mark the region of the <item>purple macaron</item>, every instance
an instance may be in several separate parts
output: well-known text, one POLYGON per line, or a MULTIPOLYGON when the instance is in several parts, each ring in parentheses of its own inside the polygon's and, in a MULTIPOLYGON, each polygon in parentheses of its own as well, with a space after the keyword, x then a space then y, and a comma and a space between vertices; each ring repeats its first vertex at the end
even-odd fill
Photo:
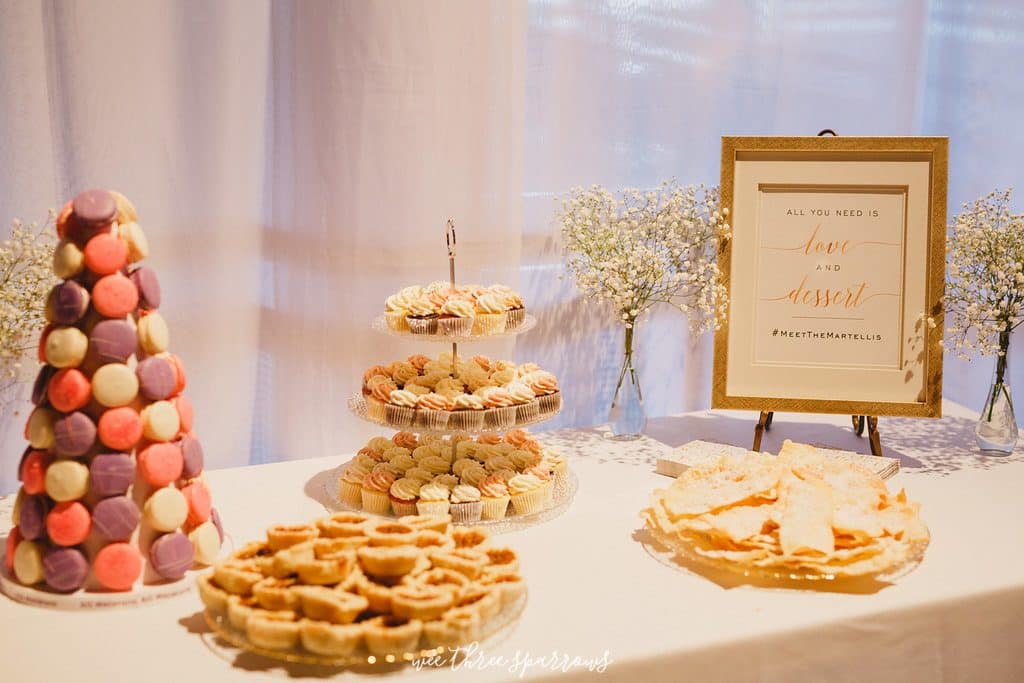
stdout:
POLYGON ((32 391, 32 401, 34 405, 40 405, 47 400, 47 391, 49 382, 58 369, 49 365, 44 365, 40 370, 35 380, 32 391))
POLYGON ((161 300, 161 291, 158 279, 155 273, 151 268, 145 266, 141 266, 130 272, 129 277, 138 289, 140 305, 145 309, 154 310, 159 308, 161 300))
POLYGON ((58 548, 50 551, 45 555, 43 562, 44 577, 47 585, 60 592, 71 592, 78 589, 84 584, 89 572, 89 564, 82 552, 75 548, 58 548))
POLYGON ((75 215, 82 222, 91 226, 101 226, 109 223, 114 219, 117 209, 115 199, 109 191, 100 189, 90 189, 80 193, 73 199, 72 206, 75 215))
POLYGON ((189 479, 197 476, 203 471, 204 463, 204 453, 201 445, 198 439, 192 436, 187 435, 180 440, 179 444, 183 457, 183 469, 182 474, 183 478, 189 479))
POLYGON ((148 399, 156 401, 165 399, 172 395, 176 387, 176 375, 174 367, 171 362, 164 358, 156 357, 149 357, 140 362, 136 368, 136 375, 139 382, 140 392, 148 399))
POLYGON ((49 295, 49 303, 54 322, 65 325, 74 324, 84 316, 88 309, 89 303, 89 295, 86 289, 73 280, 67 280, 54 286, 49 295))
POLYGON ((23 498, 20 506, 18 518, 18 529, 23 539, 30 540, 37 540, 45 534, 45 521, 48 510, 43 495, 30 495, 23 498))
POLYGON ((127 541, 140 523, 141 513, 135 502, 124 496, 115 496, 101 500, 94 506, 92 513, 92 527, 108 541, 127 541))
POLYGON ((97 432, 95 423, 84 412, 76 411, 59 417, 54 424, 54 437, 56 454, 67 457, 78 457, 88 452, 95 442, 97 432))
POLYGON ((103 453, 95 456, 90 465, 90 482, 91 490, 100 497, 124 495, 135 480, 135 465, 130 456, 123 453, 103 453))
POLYGON ((138 343, 136 331, 129 323, 123 320, 105 320, 95 325, 89 337, 89 347, 90 351, 100 363, 124 363, 135 351, 138 343))
POLYGON ((174 532, 163 535, 152 544, 149 554, 153 569, 161 576, 168 579, 178 579, 184 576, 193 563, 193 547, 191 541, 182 532, 174 532))

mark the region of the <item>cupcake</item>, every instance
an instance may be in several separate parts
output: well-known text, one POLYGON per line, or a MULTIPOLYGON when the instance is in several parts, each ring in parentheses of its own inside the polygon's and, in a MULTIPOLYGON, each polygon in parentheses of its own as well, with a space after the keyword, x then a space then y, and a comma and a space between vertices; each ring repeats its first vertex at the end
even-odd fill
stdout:
POLYGON ((385 406, 385 418, 387 423, 392 426, 399 427, 407 427, 412 425, 415 414, 415 408, 417 404, 418 398, 415 394, 407 390, 402 389, 393 391, 389 394, 388 402, 385 406))
POLYGON ((550 472, 542 462, 524 471, 523 474, 531 474, 541 480, 544 493, 544 505, 549 506, 553 503, 554 482, 550 472))
POLYGON ((474 335, 491 335, 504 333, 506 326, 505 298, 501 295, 493 292, 485 292, 476 298, 474 304, 476 314, 472 330, 474 335))
MULTIPOLYGON (((416 466, 416 462, 409 454, 407 449, 400 449, 406 451, 393 456, 388 459, 388 463, 392 466, 397 469, 401 476, 405 476, 405 473, 410 469, 416 466)), ((392 451, 397 451, 398 449, 392 449, 392 451)))
POLYGON ((426 429, 441 431, 447 429, 452 404, 451 400, 443 395, 435 393, 429 393, 418 397, 416 401, 416 421, 419 426, 426 429))
POLYGON ((417 514, 417 508, 416 504, 419 499, 419 491, 424 483, 415 479, 403 477, 394 481, 389 490, 389 498, 391 503, 391 507, 396 516, 412 515, 417 514))
POLYGON ((463 468, 460 477, 461 483, 479 487, 480 483, 490 474, 480 463, 473 462, 472 464, 463 468))
POLYGON ((449 428, 471 431, 476 431, 482 429, 484 425, 484 402, 479 396, 462 393, 455 396, 453 400, 453 411, 449 420, 449 428))
POLYGON ((406 318, 409 329, 413 334, 437 334, 438 315, 437 308, 425 295, 408 302, 408 313, 406 318))
POLYGON ((466 484, 458 484, 452 490, 450 496, 450 512, 454 523, 470 523, 480 521, 483 504, 481 500, 481 491, 474 486, 466 484))
POLYGON ((399 304, 399 297, 397 294, 388 297, 385 303, 385 311, 384 315, 387 324, 390 329, 397 332, 409 332, 409 327, 406 318, 408 314, 408 310, 399 304))
POLYGON ((540 465, 546 468, 551 474, 556 485, 563 483, 568 477, 569 468, 567 462, 563 456, 549 449, 543 453, 540 465))
POLYGON ((367 409, 367 414, 369 418, 377 422, 382 423, 386 422, 386 405, 390 398, 391 392, 397 390, 397 385, 391 380, 375 382, 370 395, 366 397, 367 409))
POLYGON ((439 332, 444 335, 461 337, 470 335, 474 326, 475 312, 474 304, 465 299, 452 297, 446 300, 440 311, 439 317, 437 321, 439 332))
POLYGON ((489 520, 504 519, 510 501, 509 490, 505 480, 498 474, 490 474, 479 483, 482 505, 482 519, 489 520))
POLYGON ((537 397, 541 414, 548 414, 558 412, 562 402, 558 383, 556 377, 551 373, 538 370, 522 376, 521 380, 533 390, 537 397))
POLYGON ((513 330, 521 326, 525 319, 526 310, 524 304, 520 295, 509 287, 502 285, 492 285, 490 290, 504 297, 506 316, 506 326, 508 330, 513 330))
POLYGON ((423 484, 430 482, 435 475, 423 468, 418 466, 407 469, 404 475, 407 478, 414 479, 423 484))
POLYGON ((365 477, 370 473, 370 469, 357 463, 353 462, 347 466, 339 479, 339 496, 342 502, 348 505, 356 507, 361 506, 362 502, 362 484, 365 477))
POLYGON ((516 405, 510 393, 501 387, 487 387, 480 390, 477 394, 483 401, 487 409, 485 417, 485 426, 495 429, 504 429, 514 426, 516 418, 516 405))
POLYGON ((523 473, 512 477, 507 483, 510 494, 511 503, 517 514, 528 514, 540 511, 544 508, 546 493, 545 482, 533 474, 523 473))
POLYGON ((396 478, 386 464, 380 464, 364 477, 362 484, 361 501, 363 509, 376 514, 388 514, 390 510, 389 490, 396 478))
POLYGON ((460 482, 459 477, 449 473, 437 474, 433 479, 432 482, 446 487, 451 492, 460 482))
POLYGON ((515 466, 512 460, 509 456, 499 453, 490 457, 485 461, 484 466, 487 471, 493 473, 503 469, 514 470, 515 466))
POLYGON ((430 515, 439 516, 448 514, 450 505, 449 498, 450 494, 448 488, 440 484, 431 482, 422 486, 419 491, 419 500, 416 505, 419 515, 430 515))
POLYGON ((416 434, 408 431, 399 431, 391 439, 394 445, 408 449, 410 452, 419 445, 419 440, 416 434))
POLYGON ((516 405, 516 422, 519 424, 527 424, 536 420, 539 418, 539 404, 536 400, 534 392, 524 383, 520 381, 513 381, 504 386, 516 405))

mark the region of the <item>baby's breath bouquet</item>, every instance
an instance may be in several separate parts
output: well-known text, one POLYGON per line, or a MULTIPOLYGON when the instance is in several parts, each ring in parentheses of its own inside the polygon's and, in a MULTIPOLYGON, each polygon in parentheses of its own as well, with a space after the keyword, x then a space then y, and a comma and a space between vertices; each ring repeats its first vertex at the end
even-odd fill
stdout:
POLYGON ((37 223, 25 224, 19 220, 14 220, 11 225, 9 237, 0 244, 0 397, 6 399, 10 389, 22 375, 22 364, 33 349, 40 329, 44 324, 44 306, 48 293, 56 281, 52 273, 51 264, 55 239, 52 230, 53 214, 51 210, 49 219, 41 226, 37 223))
MULTIPOLYGON (((624 356, 612 405, 613 432, 623 383, 635 388, 642 418, 642 398, 634 364, 634 329, 639 319, 658 303, 673 306, 688 316, 691 330, 698 334, 714 327, 727 304, 727 294, 720 280, 716 259, 718 237, 729 235, 728 209, 719 209, 717 189, 700 186, 682 186, 669 180, 653 190, 626 189, 616 194, 602 187, 576 188, 563 201, 557 217, 560 223, 567 266, 583 295, 600 303, 624 328, 624 356)), ((634 419, 624 431, 635 434, 643 429, 642 420, 634 419)))
POLYGON ((948 249, 945 309, 950 322, 948 343, 961 358, 969 358, 972 353, 996 356, 994 379, 976 431, 979 445, 985 451, 1010 452, 1016 442, 1018 433, 1007 377, 1008 353, 1012 332, 1024 322, 1024 214, 1011 214, 1009 206, 1013 190, 993 192, 967 205, 952 223, 948 249))

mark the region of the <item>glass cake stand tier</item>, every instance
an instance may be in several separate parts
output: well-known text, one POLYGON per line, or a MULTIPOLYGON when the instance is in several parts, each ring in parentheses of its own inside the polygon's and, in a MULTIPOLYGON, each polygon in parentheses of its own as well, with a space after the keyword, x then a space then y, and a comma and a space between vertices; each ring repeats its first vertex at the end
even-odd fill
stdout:
POLYGON ((422 433, 426 432, 446 434, 478 434, 486 432, 501 432, 517 428, 522 428, 542 423, 552 419, 560 413, 562 408, 562 400, 558 400, 556 409, 548 412, 539 412, 537 417, 517 420, 513 423, 505 425, 499 425, 489 424, 490 410, 481 411, 484 415, 484 426, 479 428, 464 428, 454 427, 450 425, 443 429, 439 429, 417 424, 415 419, 409 424, 398 424, 387 421, 386 415, 383 420, 373 418, 369 414, 367 403, 364 397, 360 394, 353 394, 348 400, 348 407, 351 413, 363 420, 376 425, 388 427, 396 430, 422 433))
MULTIPOLYGON (((570 470, 561 477, 555 479, 551 502, 544 509, 528 514, 516 514, 510 503, 509 511, 503 519, 495 520, 481 520, 463 523, 451 522, 459 526, 482 527, 493 534, 497 534, 520 530, 552 520, 563 514, 570 506, 579 487, 578 477, 570 470)), ((355 512, 374 517, 394 518, 394 515, 381 515, 369 512, 356 505, 349 505, 341 500, 339 480, 348 462, 331 471, 323 473, 324 477, 321 493, 317 500, 330 512, 355 512)))
MULTIPOLYGON (((363 643, 350 654, 342 656, 328 656, 315 654, 299 647, 283 650, 276 650, 257 646, 250 641, 245 633, 234 628, 224 614, 214 614, 207 610, 202 613, 206 622, 217 636, 234 648, 283 662, 326 667, 348 667, 370 672, 375 670, 388 671, 397 665, 408 664, 418 661, 428 662, 433 658, 445 658, 445 664, 453 651, 447 647, 424 648, 413 651, 384 655, 375 655, 369 652, 363 643)), ((528 595, 524 594, 513 602, 504 606, 501 611, 487 622, 474 642, 483 645, 495 644, 511 633, 517 624, 526 606, 528 595)), ((234 660, 233 653, 224 651, 222 656, 234 660)), ((219 643, 212 643, 216 649, 224 650, 224 646, 219 643)))
POLYGON ((720 572, 767 585, 794 588, 812 587, 825 589, 842 590, 843 585, 864 582, 883 584, 891 583, 913 571, 922 561, 930 539, 926 538, 909 544, 906 552, 888 564, 881 566, 875 571, 853 574, 844 572, 842 567, 814 569, 803 567, 760 566, 719 557, 711 557, 699 552, 696 544, 685 539, 674 537, 647 526, 638 535, 638 539, 648 554, 663 564, 675 569, 702 572, 720 572))
POLYGON ((392 329, 387 323, 385 316, 381 315, 374 319, 371 326, 373 330, 386 335, 412 340, 439 343, 464 343, 481 342, 509 338, 527 332, 536 326, 537 320, 534 316, 527 314, 520 326, 494 334, 474 334, 459 336, 440 334, 422 334, 396 330, 392 329))

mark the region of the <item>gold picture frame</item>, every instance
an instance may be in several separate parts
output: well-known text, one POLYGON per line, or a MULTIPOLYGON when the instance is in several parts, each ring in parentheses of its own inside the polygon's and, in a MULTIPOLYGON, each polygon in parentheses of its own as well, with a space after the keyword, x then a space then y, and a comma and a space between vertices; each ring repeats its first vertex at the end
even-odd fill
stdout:
POLYGON ((712 408, 941 418, 943 309, 948 159, 948 137, 722 137, 720 200, 732 226, 731 238, 720 240, 718 254, 721 276, 730 296, 729 311, 715 335, 712 408), (803 215, 803 209, 782 208, 811 200, 820 216, 821 206, 847 206, 836 198, 848 196, 857 207, 882 206, 867 212, 884 218, 865 218, 863 208, 831 210, 806 241, 793 247, 771 245, 772 233, 791 238, 817 219, 803 215), (822 224, 857 235, 872 230, 888 235, 899 225, 904 232, 886 240, 813 242, 822 224), (839 286, 838 277, 852 271, 876 276, 897 287, 858 299, 870 282, 863 278, 858 289, 839 286), (822 306, 831 313, 840 302, 845 306, 862 306, 872 312, 861 317, 794 315, 811 306, 822 306), (812 272, 788 291, 785 279, 802 273, 789 267, 794 262, 817 271, 833 268, 835 273, 812 272), (800 319, 805 330, 791 330, 776 321, 800 319), (822 289, 802 289, 811 276, 827 283, 822 289), (865 245, 858 256, 846 252, 848 244, 865 245), (842 257, 825 250, 842 243, 842 257), (876 324, 886 333, 860 333, 876 324), (766 282, 774 288, 769 298, 761 292, 766 282), (873 296, 880 299, 869 307, 865 302, 873 296))

